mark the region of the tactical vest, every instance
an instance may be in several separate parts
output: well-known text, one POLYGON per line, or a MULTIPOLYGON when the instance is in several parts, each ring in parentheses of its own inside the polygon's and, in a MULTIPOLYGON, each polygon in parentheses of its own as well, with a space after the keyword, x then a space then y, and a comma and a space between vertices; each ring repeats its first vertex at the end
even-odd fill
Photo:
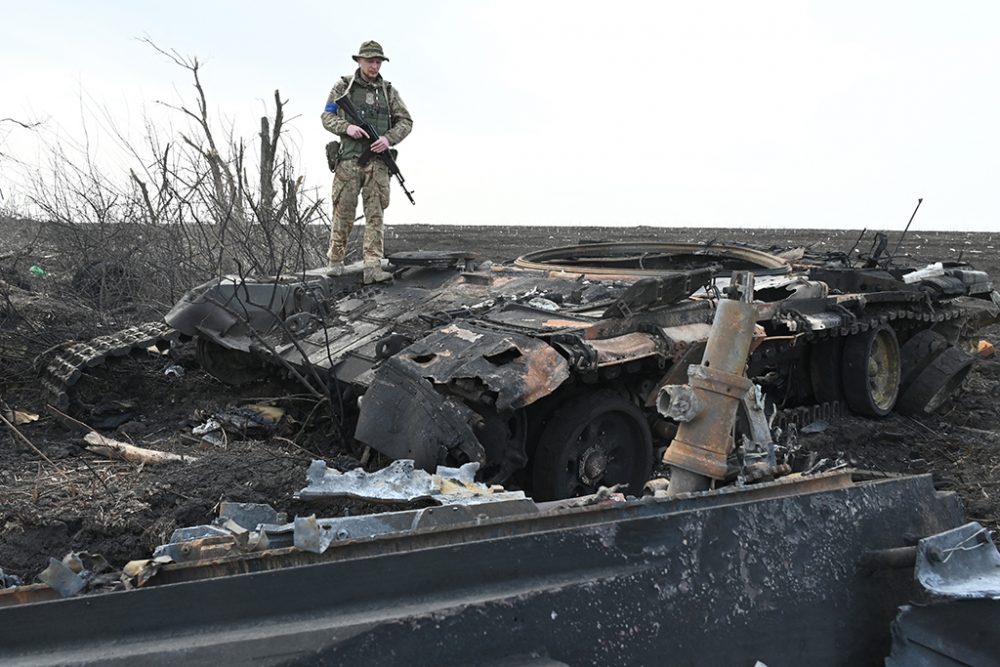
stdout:
MULTIPOLYGON (((388 95, 392 85, 382 81, 371 83, 364 82, 358 74, 350 87, 349 96, 354 107, 363 119, 371 123, 382 137, 390 129, 391 123, 388 95)), ((348 137, 343 137, 339 154, 341 160, 359 157, 369 145, 369 140, 362 139, 358 140, 348 137)))

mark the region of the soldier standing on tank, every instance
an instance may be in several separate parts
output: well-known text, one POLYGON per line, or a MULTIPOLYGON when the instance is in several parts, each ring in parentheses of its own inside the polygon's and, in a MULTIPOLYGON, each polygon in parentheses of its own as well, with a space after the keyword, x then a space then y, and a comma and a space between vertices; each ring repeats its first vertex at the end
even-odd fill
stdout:
POLYGON ((383 239, 383 212, 389 203, 390 188, 388 167, 381 159, 372 159, 362 167, 357 160, 369 146, 376 155, 390 149, 404 139, 412 130, 412 119, 397 90, 380 75, 380 67, 386 59, 381 45, 374 41, 366 41, 352 58, 360 65, 353 75, 341 77, 330 92, 322 118, 323 126, 341 139, 335 154, 328 153, 335 172, 332 190, 333 222, 328 253, 329 271, 332 275, 342 275, 344 268, 344 256, 348 238, 354 223, 359 193, 362 197, 365 226, 363 243, 364 283, 370 283, 389 279, 391 274, 381 269, 381 260, 384 254, 383 239), (361 127, 352 123, 335 101, 347 93, 360 115, 376 129, 380 136, 370 138, 361 127))

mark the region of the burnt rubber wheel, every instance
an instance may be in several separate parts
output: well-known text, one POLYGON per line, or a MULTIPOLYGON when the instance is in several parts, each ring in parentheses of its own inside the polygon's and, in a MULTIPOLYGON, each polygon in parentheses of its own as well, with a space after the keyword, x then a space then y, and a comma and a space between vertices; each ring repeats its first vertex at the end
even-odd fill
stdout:
POLYGON ((211 375, 222 382, 233 386, 240 386, 261 379, 267 375, 267 369, 263 362, 249 353, 224 347, 210 340, 199 336, 196 340, 196 359, 203 369, 211 375))
POLYGON ((809 357, 810 385, 816 402, 823 403, 843 400, 842 379, 842 339, 836 338, 818 341, 810 346, 809 357))
POLYGON ((898 412, 908 415, 923 413, 930 414, 939 409, 945 402, 961 385, 973 367, 974 357, 956 347, 949 347, 933 359, 912 381, 909 386, 902 392, 896 408, 898 412))
POLYGON ((645 417, 639 408, 613 390, 603 390, 566 401, 553 412, 540 437, 535 454, 532 479, 533 497, 537 500, 553 500, 595 493, 599 487, 626 484, 630 493, 638 495, 651 474, 653 453, 651 432, 645 417))
POLYGON ((915 378, 938 356, 951 346, 947 339, 939 333, 928 329, 915 334, 901 346, 900 354, 901 362, 901 395, 906 393, 907 389, 915 378))
POLYGON ((890 326, 883 324, 866 332, 849 337, 844 342, 842 362, 842 378, 845 400, 853 412, 866 416, 883 416, 892 411, 898 397, 901 373, 900 352, 896 335, 890 326))

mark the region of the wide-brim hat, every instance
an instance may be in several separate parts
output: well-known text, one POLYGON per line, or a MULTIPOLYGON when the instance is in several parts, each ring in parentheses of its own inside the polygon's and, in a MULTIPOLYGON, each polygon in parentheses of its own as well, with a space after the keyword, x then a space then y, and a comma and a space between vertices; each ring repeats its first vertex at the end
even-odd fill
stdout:
POLYGON ((384 55, 383 47, 378 42, 369 40, 362 43, 357 54, 352 56, 353 60, 357 62, 361 58, 367 58, 372 59, 377 58, 386 61, 390 60, 384 55))

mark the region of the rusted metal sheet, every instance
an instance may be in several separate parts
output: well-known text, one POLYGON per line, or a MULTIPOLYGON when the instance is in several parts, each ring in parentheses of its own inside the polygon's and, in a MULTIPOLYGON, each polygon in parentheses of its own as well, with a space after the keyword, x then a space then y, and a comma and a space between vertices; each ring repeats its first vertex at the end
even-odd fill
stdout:
POLYGON ((29 584, 25 585, 0 589, 0 607, 10 606, 57 599, 61 597, 58 592, 45 584, 29 584))

